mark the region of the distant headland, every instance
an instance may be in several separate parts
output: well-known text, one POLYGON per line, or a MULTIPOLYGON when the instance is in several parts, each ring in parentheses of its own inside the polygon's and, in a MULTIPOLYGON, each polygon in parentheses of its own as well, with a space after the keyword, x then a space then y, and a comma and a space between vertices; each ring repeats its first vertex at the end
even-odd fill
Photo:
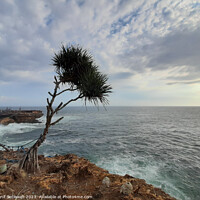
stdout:
POLYGON ((42 117, 43 115, 42 111, 38 110, 20 110, 22 109, 17 110, 13 110, 6 108, 8 109, 2 110, 0 110, 0 124, 7 125, 11 123, 38 123, 40 122, 36 119, 42 117))

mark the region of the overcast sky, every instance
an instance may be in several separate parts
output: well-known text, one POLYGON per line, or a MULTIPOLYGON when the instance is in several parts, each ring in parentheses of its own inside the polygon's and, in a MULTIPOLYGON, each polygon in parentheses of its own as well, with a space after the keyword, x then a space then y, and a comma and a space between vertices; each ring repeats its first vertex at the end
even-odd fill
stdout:
MULTIPOLYGON (((109 98, 111 106, 121 105, 126 106, 200 106, 200 1, 190 0, 71 0, 0 0, 0 106, 35 106, 46 105, 46 99, 48 95, 48 91, 52 91, 54 87, 53 83, 54 69, 51 62, 52 57, 60 48, 61 44, 79 44, 90 51, 102 72, 108 74, 110 83, 113 88, 113 93, 109 98)), ((65 94, 64 98, 69 99, 74 94, 65 94)), ((83 102, 79 101, 70 105, 83 105, 83 102)))

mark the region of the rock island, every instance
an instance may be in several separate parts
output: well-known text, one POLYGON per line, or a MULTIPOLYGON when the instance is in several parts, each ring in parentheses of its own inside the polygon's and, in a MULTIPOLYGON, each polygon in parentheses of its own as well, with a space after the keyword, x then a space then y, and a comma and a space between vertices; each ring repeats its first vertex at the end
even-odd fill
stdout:
POLYGON ((5 110, 0 110, 0 124, 7 125, 11 123, 38 123, 40 122, 36 119, 42 117, 43 115, 42 111, 38 110, 15 110, 7 109, 5 110))

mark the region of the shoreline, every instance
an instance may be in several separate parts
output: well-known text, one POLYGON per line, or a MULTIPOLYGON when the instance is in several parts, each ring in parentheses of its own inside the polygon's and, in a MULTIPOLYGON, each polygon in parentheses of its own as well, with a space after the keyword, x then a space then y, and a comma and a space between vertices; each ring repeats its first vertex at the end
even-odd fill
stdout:
MULTIPOLYGON (((24 195, 20 198, 28 199, 32 195, 34 199, 86 199, 94 200, 96 199, 103 200, 115 200, 119 199, 130 200, 174 200, 176 199, 167 194, 159 188, 157 188, 152 185, 148 184, 142 179, 135 178, 129 175, 122 176, 115 174, 111 174, 106 170, 97 166, 86 159, 72 154, 65 155, 57 155, 53 157, 44 157, 43 155, 39 155, 40 172, 33 174, 26 174, 23 170, 19 171, 17 168, 17 163, 8 163, 8 169, 6 173, 0 176, 0 196, 6 195, 12 194, 16 196, 24 195), (125 188, 127 183, 132 185, 129 193, 124 193, 123 186, 123 184, 125 188)), ((0 158, 10 160, 15 159, 19 156, 17 151, 10 152, 0 151, 0 158)), ((9 198, 7 196, 3 199, 9 198)))

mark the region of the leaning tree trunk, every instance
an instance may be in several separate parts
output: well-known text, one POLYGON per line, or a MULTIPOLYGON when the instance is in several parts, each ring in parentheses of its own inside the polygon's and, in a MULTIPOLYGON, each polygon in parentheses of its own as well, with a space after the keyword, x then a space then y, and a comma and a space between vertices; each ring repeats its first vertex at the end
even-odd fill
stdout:
POLYGON ((19 163, 19 167, 20 169, 24 169, 27 172, 34 172, 34 173, 39 170, 38 157, 38 148, 44 141, 48 132, 48 128, 45 128, 43 133, 37 141, 28 151, 23 157, 20 161, 19 163))
POLYGON ((19 168, 24 170, 29 173, 33 172, 34 173, 38 171, 39 170, 38 157, 38 149, 40 145, 44 142, 48 133, 49 128, 57 123, 64 118, 62 117, 57 120, 53 122, 52 123, 52 119, 54 115, 55 114, 66 106, 70 103, 84 97, 83 94, 80 93, 78 97, 70 100, 64 104, 61 102, 54 110, 53 105, 54 101, 57 96, 67 91, 74 91, 77 89, 71 89, 73 88, 66 89, 60 92, 58 92, 59 86, 61 82, 57 81, 57 79, 58 78, 54 77, 55 79, 54 85, 55 84, 54 92, 53 94, 49 92, 50 97, 51 95, 51 100, 49 101, 48 97, 47 100, 47 111, 46 122, 45 127, 43 133, 36 142, 28 151, 19 162, 19 168))
POLYGON ((38 157, 38 148, 45 140, 50 126, 55 124, 60 121, 63 117, 59 119, 52 123, 51 123, 53 115, 58 111, 61 106, 59 105, 54 111, 53 107, 53 103, 57 95, 57 91, 59 88, 60 81, 59 83, 56 78, 55 76, 55 85, 54 92, 52 95, 49 91, 49 93, 51 96, 51 102, 47 97, 47 112, 45 128, 44 129, 43 134, 41 134, 39 138, 36 142, 28 151, 19 162, 19 167, 20 169, 24 169, 27 172, 34 172, 34 173, 39 170, 38 157))

